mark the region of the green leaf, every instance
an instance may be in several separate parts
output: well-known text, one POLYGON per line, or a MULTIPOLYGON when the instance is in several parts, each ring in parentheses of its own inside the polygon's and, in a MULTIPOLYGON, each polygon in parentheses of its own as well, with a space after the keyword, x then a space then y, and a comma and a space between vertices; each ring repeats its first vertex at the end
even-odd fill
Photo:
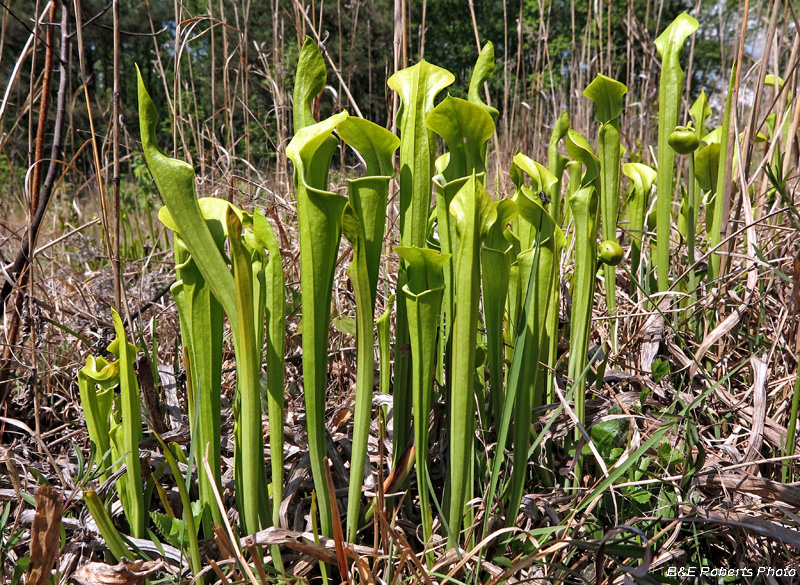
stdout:
POLYGON ((583 187, 593 184, 598 177, 600 172, 600 162, 593 152, 591 147, 586 138, 576 131, 569 129, 567 135, 566 146, 569 156, 583 164, 587 168, 580 181, 580 186, 583 187))
POLYGON ((337 132, 340 138, 349 146, 358 152, 364 160, 366 165, 366 176, 379 176, 390 177, 394 176, 393 157, 394 153, 400 145, 400 140, 395 134, 372 122, 361 118, 349 117, 340 123, 337 127, 337 132))
POLYGON ((670 369, 669 362, 660 358, 656 358, 653 362, 651 368, 651 372, 655 383, 659 383, 661 379, 670 374, 670 369))
MULTIPOLYGON (((597 248, 597 228, 598 196, 594 186, 587 186, 580 189, 571 196, 570 203, 574 218, 575 263, 572 292, 572 306, 568 377, 574 381, 574 393, 575 413, 581 423, 585 423, 585 392, 586 382, 584 373, 588 365, 588 346, 591 327, 591 318, 595 283, 597 248)), ((575 428, 577 440, 579 431, 575 428)))
POLYGON ((702 90, 690 109, 689 113, 694 123, 697 132, 699 136, 703 136, 705 133, 705 121, 711 116, 713 112, 709 104, 704 90, 702 90))
POLYGON ((622 168, 623 173, 629 178, 631 182, 626 201, 626 205, 628 220, 628 229, 631 239, 631 273, 638 278, 645 227, 645 216, 649 203, 649 196, 657 176, 656 171, 650 167, 641 163, 625 163, 622 168))
MULTIPOLYGON (((432 180, 436 150, 435 136, 424 123, 434 108, 434 100, 443 89, 452 84, 456 78, 449 72, 423 60, 413 66, 397 72, 391 76, 387 82, 388 86, 398 94, 401 103, 397 115, 397 124, 401 139, 399 155, 399 202, 400 210, 399 219, 400 245, 425 247, 431 203, 432 180)), ((411 423, 411 405, 410 356, 401 352, 395 354, 393 395, 394 423, 393 445, 396 453, 405 449, 411 423)), ((397 310, 395 344, 398 348, 409 342, 402 288, 406 282, 405 266, 401 263, 397 285, 397 310)))
POLYGON ((265 464, 263 454, 263 437, 261 415, 261 349, 256 340, 255 327, 244 325, 254 323, 253 277, 251 267, 251 258, 241 238, 242 223, 230 206, 225 217, 233 262, 237 305, 236 319, 240 325, 234 336, 234 346, 237 364, 237 395, 234 403, 235 423, 235 451, 234 472, 238 487, 236 494, 244 529, 249 535, 258 532, 260 525, 268 526, 273 518, 269 506, 265 464))
POLYGON ((351 543, 355 541, 359 523, 361 492, 366 461, 372 406, 374 367, 374 314, 386 216, 389 182, 393 174, 392 157, 401 142, 394 134, 368 121, 348 117, 336 130, 344 141, 359 152, 366 162, 367 176, 348 182, 349 202, 345 207, 342 218, 343 233, 353 246, 353 260, 348 271, 356 299, 356 319, 353 323, 357 349, 356 399, 350 485, 348 500, 347 536, 351 543))
MULTIPOLYGON (((479 257, 481 245, 497 217, 496 205, 473 173, 453 199, 449 211, 454 220, 459 240, 455 261, 455 292, 458 300, 453 321, 452 350, 452 373, 450 381, 450 470, 449 474, 450 498, 448 522, 452 535, 456 539, 461 529, 465 503, 472 498, 472 486, 470 482, 474 439, 474 405, 473 386, 480 286, 480 270, 479 257)), ((450 546, 457 545, 450 539, 450 546)))
POLYGON ((143 437, 138 383, 136 377, 134 364, 137 348, 128 342, 121 318, 113 308, 112 315, 116 336, 108 349, 118 357, 120 376, 120 409, 121 421, 119 439, 119 455, 125 455, 126 471, 119 484, 125 514, 134 537, 141 538, 145 535, 147 509, 145 508, 139 454, 139 443, 143 437))
POLYGON ((332 326, 339 331, 344 334, 352 336, 354 339, 356 336, 356 319, 349 316, 340 316, 332 319, 332 326))
MULTIPOLYGON (((406 302, 411 346, 414 431, 416 454, 415 462, 422 520, 423 539, 427 542, 431 540, 433 520, 429 500, 427 463, 428 459, 428 422, 430 417, 437 331, 444 287, 442 268, 449 259, 449 254, 442 254, 430 249, 414 247, 396 247, 395 251, 408 263, 409 282, 404 288, 404 298, 406 302)), ((426 560, 431 567, 433 559, 432 554, 426 554, 426 560)))
POLYGON ((618 418, 597 423, 590 428, 590 436, 598 451, 602 456, 608 459, 611 458, 612 452, 620 447, 624 446, 627 440, 629 425, 628 419, 618 418))
MULTIPOLYGON (((182 161, 167 157, 157 145, 155 135, 158 124, 158 117, 156 109, 145 87, 140 73, 137 67, 140 130, 143 150, 148 167, 155 183, 179 233, 192 235, 185 242, 186 247, 215 296, 228 315, 234 315, 236 304, 233 278, 229 271, 225 260, 220 254, 213 235, 201 211, 195 194, 194 179, 194 171, 191 166, 182 161)), ((231 323, 233 328, 237 328, 237 323, 231 323)))

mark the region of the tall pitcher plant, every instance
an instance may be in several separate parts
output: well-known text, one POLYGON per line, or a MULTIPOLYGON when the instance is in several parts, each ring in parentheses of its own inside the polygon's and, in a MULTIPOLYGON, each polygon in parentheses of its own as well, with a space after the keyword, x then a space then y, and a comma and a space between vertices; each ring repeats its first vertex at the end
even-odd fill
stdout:
MULTIPOLYGON (((599 124, 597 144, 600 167, 600 198, 601 220, 603 240, 616 244, 616 236, 619 207, 619 197, 622 149, 620 138, 620 116, 623 110, 623 98, 628 88, 623 84, 600 73, 585 90, 583 94, 595 103, 596 110, 595 115, 599 124)), ((616 312, 616 275, 614 266, 606 265, 604 270, 607 309, 612 318, 612 332, 611 339, 613 351, 617 350, 617 321, 614 317, 616 312)))
POLYGON ((366 460, 372 408, 374 359, 374 333, 376 325, 374 315, 381 255, 386 219, 386 211, 389 183, 393 175, 392 156, 399 145, 399 139, 391 132, 369 121, 357 118, 348 118, 339 125, 337 132, 346 144, 360 153, 366 164, 365 177, 348 181, 349 203, 345 206, 342 222, 343 234, 353 245, 353 260, 348 271, 356 299, 356 341, 357 349, 356 398, 347 518, 347 539, 354 543, 359 524, 361 492, 366 460))
MULTIPOLYGON (((157 146, 155 135, 158 119, 155 107, 139 75, 139 102, 142 145, 148 167, 165 203, 166 211, 161 213, 161 220, 177 234, 204 281, 228 318, 232 332, 237 363, 237 391, 234 406, 235 428, 235 451, 234 472, 239 488, 236 492, 244 531, 251 533, 273 522, 264 461, 260 394, 261 348, 257 340, 263 340, 264 320, 256 322, 255 315, 265 315, 261 307, 264 296, 255 292, 254 261, 258 259, 242 232, 245 223, 253 229, 253 219, 224 201, 213 199, 198 201, 195 194, 193 168, 184 162, 167 156, 157 146), (220 233, 227 237, 232 258, 226 257, 220 246, 220 233)), ((211 423, 196 435, 201 440, 199 458, 212 457, 212 442, 219 442, 219 436, 211 438, 216 431, 216 403, 212 402, 199 424, 211 423)), ((206 329, 208 323, 195 318, 195 313, 185 310, 182 325, 190 320, 190 343, 200 343, 199 337, 212 338, 213 332, 206 329)), ((271 445, 272 455, 282 462, 282 445, 273 440, 271 445)), ((263 231, 270 226, 267 222, 259 222, 258 230, 263 240, 263 231)), ((190 375, 203 376, 203 370, 193 370, 189 363, 190 375)), ((188 351, 189 359, 201 359, 204 353, 193 356, 194 351, 188 351)), ((185 265, 188 260, 182 250, 179 255, 185 265)), ((207 489, 203 497, 206 504, 210 505, 207 489)), ((280 496, 281 490, 279 486, 274 492, 275 499, 280 496)), ((282 420, 273 421, 273 425, 282 426, 282 420)), ((204 384, 203 380, 192 380, 193 384, 204 384)), ((199 406, 203 404, 202 396, 198 396, 199 406)), ((272 246, 273 255, 278 246, 272 246)))
POLYGON ((673 194, 673 175, 675 152, 669 144, 669 136, 677 125, 678 121, 685 76, 680 63, 686 39, 700 27, 698 21, 687 14, 681 13, 654 42, 661 62, 661 70, 659 90, 658 151, 656 245, 655 265, 657 274, 659 292, 666 292, 670 286, 669 268, 673 194))
MULTIPOLYGON (((455 81, 455 77, 448 71, 423 60, 413 66, 397 72, 388 79, 387 85, 399 95, 400 105, 396 119, 401 141, 399 153, 399 178, 400 200, 399 220, 400 242, 403 247, 425 247, 430 208, 436 146, 434 133, 426 126, 426 119, 434 109, 434 101, 440 92, 455 81)), ((405 352, 398 351, 395 356, 393 398, 394 420, 393 448, 396 460, 407 446, 411 417, 412 394, 410 372, 410 356, 405 352)), ((406 307, 403 297, 403 287, 408 280, 405 262, 401 259, 398 277, 396 331, 395 348, 403 347, 409 340, 406 307)))

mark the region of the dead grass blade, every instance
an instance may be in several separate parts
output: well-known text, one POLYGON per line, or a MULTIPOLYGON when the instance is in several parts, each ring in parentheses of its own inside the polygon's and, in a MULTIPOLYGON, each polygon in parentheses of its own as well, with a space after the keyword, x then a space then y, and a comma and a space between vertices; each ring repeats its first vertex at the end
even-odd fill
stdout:
POLYGON ((789 505, 800 508, 800 488, 795 484, 785 484, 765 478, 754 476, 744 472, 733 472, 724 470, 719 473, 696 475, 696 483, 702 489, 723 489, 760 497, 768 500, 782 502, 789 505))

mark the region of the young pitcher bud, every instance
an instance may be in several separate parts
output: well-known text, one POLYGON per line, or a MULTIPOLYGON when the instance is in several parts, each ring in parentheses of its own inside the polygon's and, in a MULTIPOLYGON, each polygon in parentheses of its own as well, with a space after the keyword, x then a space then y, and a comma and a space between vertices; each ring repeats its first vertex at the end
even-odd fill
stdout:
POLYGON ((668 140, 669 145, 679 154, 686 155, 691 153, 697 149, 700 141, 699 137, 692 127, 677 126, 673 132, 669 135, 668 140))
POLYGON ((607 265, 616 266, 622 261, 624 254, 622 247, 614 240, 605 240, 600 245, 598 249, 600 260, 607 265))

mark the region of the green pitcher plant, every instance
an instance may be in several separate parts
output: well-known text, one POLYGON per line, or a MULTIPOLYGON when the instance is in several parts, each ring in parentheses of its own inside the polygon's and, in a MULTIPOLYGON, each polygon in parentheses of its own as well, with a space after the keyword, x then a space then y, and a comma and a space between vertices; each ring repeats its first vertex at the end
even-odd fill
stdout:
MULTIPOLYGON (((430 206, 436 149, 435 135, 426 125, 426 120, 434 108, 434 101, 439 93, 455 81, 453 73, 422 60, 416 64, 393 74, 387 81, 388 87, 398 94, 400 105, 396 118, 401 142, 399 150, 399 233, 401 245, 405 247, 415 246, 425 247, 430 206)), ((412 401, 410 383, 410 354, 398 350, 395 355, 393 398, 394 425, 393 448, 396 458, 405 450, 409 437, 412 401)), ((402 288, 407 281, 406 269, 402 259, 398 275, 395 347, 400 348, 408 343, 407 319, 405 314, 406 306, 402 299, 402 288)))
POLYGON ((673 175, 675 152, 669 145, 668 140, 670 134, 677 125, 685 76, 680 63, 686 39, 698 29, 699 25, 698 21, 685 13, 681 13, 654 42, 661 62, 659 93, 658 145, 657 208, 655 266, 657 274, 659 292, 666 292, 670 286, 669 268, 673 191, 673 175))
POLYGON ((139 75, 139 103, 142 144, 147 164, 169 213, 170 225, 181 238, 200 272, 228 318, 232 331, 237 364, 237 392, 234 405, 235 427, 235 455, 234 474, 241 489, 237 490, 243 529, 249 533, 256 532, 261 525, 268 526, 272 521, 266 479, 261 422, 260 381, 261 351, 256 342, 264 321, 255 324, 252 257, 241 237, 244 214, 225 203, 205 203, 206 215, 213 215, 213 222, 208 221, 195 194, 193 168, 182 161, 167 157, 157 146, 155 135, 158 119, 155 107, 139 75), (211 228, 215 221, 224 227, 232 252, 232 270, 228 267, 229 259, 221 252, 211 228))
POLYGON ((287 157, 294 163, 300 245, 301 298, 303 315, 302 358, 304 393, 312 474, 319 504, 320 524, 323 535, 332 536, 332 506, 324 469, 326 452, 325 401, 327 382, 328 340, 334 271, 341 234, 342 214, 348 199, 327 190, 327 177, 331 159, 339 141, 329 141, 335 128, 349 116, 346 111, 323 121, 303 128, 296 133, 286 150, 287 157))
MULTIPOLYGON (((604 240, 616 242, 617 221, 618 219, 622 148, 620 140, 620 118, 623 108, 623 98, 628 88, 623 84, 602 74, 599 74, 585 90, 584 95, 594 102, 596 108, 595 117, 599 124, 597 141, 598 155, 600 162, 600 200, 602 235, 604 240)), ((617 350, 617 321, 614 317, 616 310, 616 274, 614 266, 607 264, 604 270, 607 309, 612 318, 612 329, 611 340, 613 351, 617 350)))
MULTIPOLYGON (((436 353, 436 340, 444 288, 443 265, 450 260, 450 254, 442 254, 429 248, 405 247, 396 247, 395 251, 407 263, 409 281, 404 287, 404 298, 407 305, 413 377, 413 395, 414 439, 416 447, 416 458, 415 465, 422 521, 423 540, 427 543, 431 541, 433 521, 428 488, 428 423, 431 409, 433 376, 436 353)), ((432 552, 426 555, 427 566, 432 567, 432 552)))
MULTIPOLYGON (((134 367, 137 348, 128 341, 120 316, 112 309, 115 337, 107 349, 118 359, 110 363, 102 357, 89 356, 85 367, 79 371, 78 380, 80 397, 85 413, 90 440, 93 446, 95 463, 101 463, 104 456, 110 451, 115 470, 125 463, 125 472, 117 484, 120 500, 132 534, 135 538, 144 538, 147 517, 139 456, 139 443, 143 436, 140 410, 139 389, 134 367), (113 391, 118 386, 120 393, 119 398, 115 399, 113 391)), ((102 481, 108 479, 109 473, 102 470, 98 478, 102 481)))
POLYGON ((347 118, 337 127, 337 133, 346 144, 359 152, 366 164, 366 174, 362 178, 348 181, 349 200, 344 209, 342 221, 343 234, 353 247, 353 260, 348 271, 356 299, 356 335, 357 355, 356 398, 347 519, 347 539, 354 543, 359 524, 360 505, 370 426, 373 393, 375 309, 381 255, 386 219, 386 208, 390 181, 393 175, 392 156, 400 141, 393 133, 369 121, 357 118, 347 118))

